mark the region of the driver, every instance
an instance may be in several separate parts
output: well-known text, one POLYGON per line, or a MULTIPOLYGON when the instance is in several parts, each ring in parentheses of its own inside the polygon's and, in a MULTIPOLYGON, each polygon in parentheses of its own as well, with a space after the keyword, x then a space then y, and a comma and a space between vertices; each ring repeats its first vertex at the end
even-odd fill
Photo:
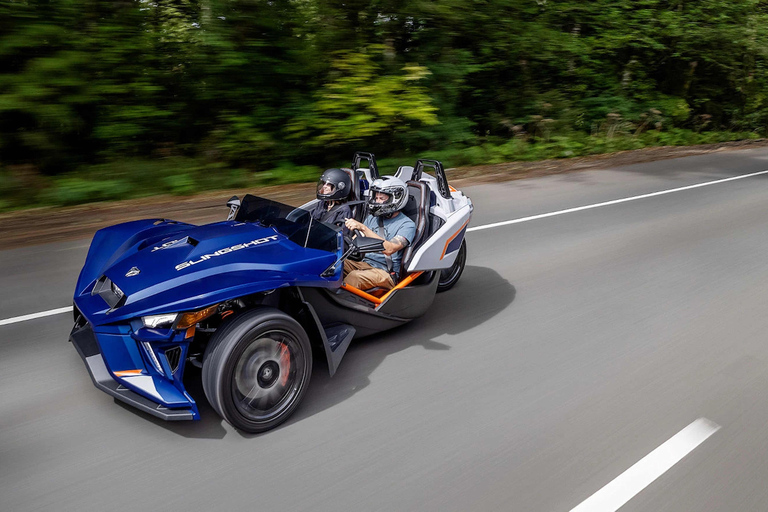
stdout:
POLYGON ((334 168, 325 170, 318 181, 316 197, 319 201, 311 213, 313 220, 343 227, 345 218, 353 217, 350 207, 346 203, 352 188, 351 180, 348 174, 339 168, 334 168))
POLYGON ((401 212, 408 200, 406 184, 398 178, 391 176, 383 176, 372 183, 370 187, 370 197, 368 203, 368 214, 362 223, 350 218, 346 218, 345 225, 350 230, 359 230, 363 236, 385 240, 383 253, 367 253, 362 261, 344 260, 344 283, 363 290, 375 287, 390 289, 396 285, 394 277, 399 272, 402 260, 402 252, 413 240, 416 229, 414 222, 407 216, 401 212))

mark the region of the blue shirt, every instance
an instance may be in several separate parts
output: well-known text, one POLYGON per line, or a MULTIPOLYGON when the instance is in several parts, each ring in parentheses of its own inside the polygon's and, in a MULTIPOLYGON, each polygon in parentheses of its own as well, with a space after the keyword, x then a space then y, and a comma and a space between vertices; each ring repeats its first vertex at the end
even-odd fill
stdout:
MULTIPOLYGON (((364 220, 364 224, 373 231, 383 237, 388 241, 392 241, 394 237, 399 235, 407 239, 409 245, 414 239, 416 228, 415 223, 406 215, 401 212, 399 214, 388 219, 383 219, 384 234, 380 233, 379 229, 378 218, 368 214, 364 220)), ((386 258, 383 253, 370 253, 365 255, 364 261, 374 267, 387 270, 386 258)), ((402 250, 391 255, 394 272, 399 272, 402 259, 402 250)))

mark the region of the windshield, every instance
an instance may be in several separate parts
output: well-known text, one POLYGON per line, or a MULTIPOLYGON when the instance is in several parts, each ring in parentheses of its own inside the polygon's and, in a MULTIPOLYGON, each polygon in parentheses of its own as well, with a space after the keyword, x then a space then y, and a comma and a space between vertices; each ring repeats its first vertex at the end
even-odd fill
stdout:
POLYGON ((313 221, 310 212, 267 199, 247 194, 243 199, 240 207, 234 220, 238 222, 257 222, 264 226, 273 227, 299 246, 333 252, 338 251, 338 229, 324 223, 313 221))

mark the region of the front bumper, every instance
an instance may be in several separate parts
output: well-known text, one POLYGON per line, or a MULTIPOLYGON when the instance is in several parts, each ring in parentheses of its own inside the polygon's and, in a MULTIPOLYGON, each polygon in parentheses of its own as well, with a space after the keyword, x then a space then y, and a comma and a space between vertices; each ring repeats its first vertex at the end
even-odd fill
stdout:
POLYGON ((127 388, 113 378, 106 366, 95 334, 90 324, 86 322, 84 326, 75 325, 70 335, 70 340, 83 360, 96 387, 101 390, 119 400, 140 410, 167 421, 175 421, 199 419, 198 411, 194 408, 170 408, 158 403, 127 388))

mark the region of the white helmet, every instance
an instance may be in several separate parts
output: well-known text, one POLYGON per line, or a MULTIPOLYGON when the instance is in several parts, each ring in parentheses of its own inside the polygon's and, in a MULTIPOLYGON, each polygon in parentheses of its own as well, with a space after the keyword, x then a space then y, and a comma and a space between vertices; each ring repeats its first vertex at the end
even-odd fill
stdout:
POLYGON ((373 181, 370 187, 370 195, 368 201, 368 209, 372 216, 387 216, 404 208, 408 200, 407 186, 402 180, 393 176, 383 176, 373 181), (376 202, 376 193, 382 193, 387 195, 388 199, 383 202, 376 202))

